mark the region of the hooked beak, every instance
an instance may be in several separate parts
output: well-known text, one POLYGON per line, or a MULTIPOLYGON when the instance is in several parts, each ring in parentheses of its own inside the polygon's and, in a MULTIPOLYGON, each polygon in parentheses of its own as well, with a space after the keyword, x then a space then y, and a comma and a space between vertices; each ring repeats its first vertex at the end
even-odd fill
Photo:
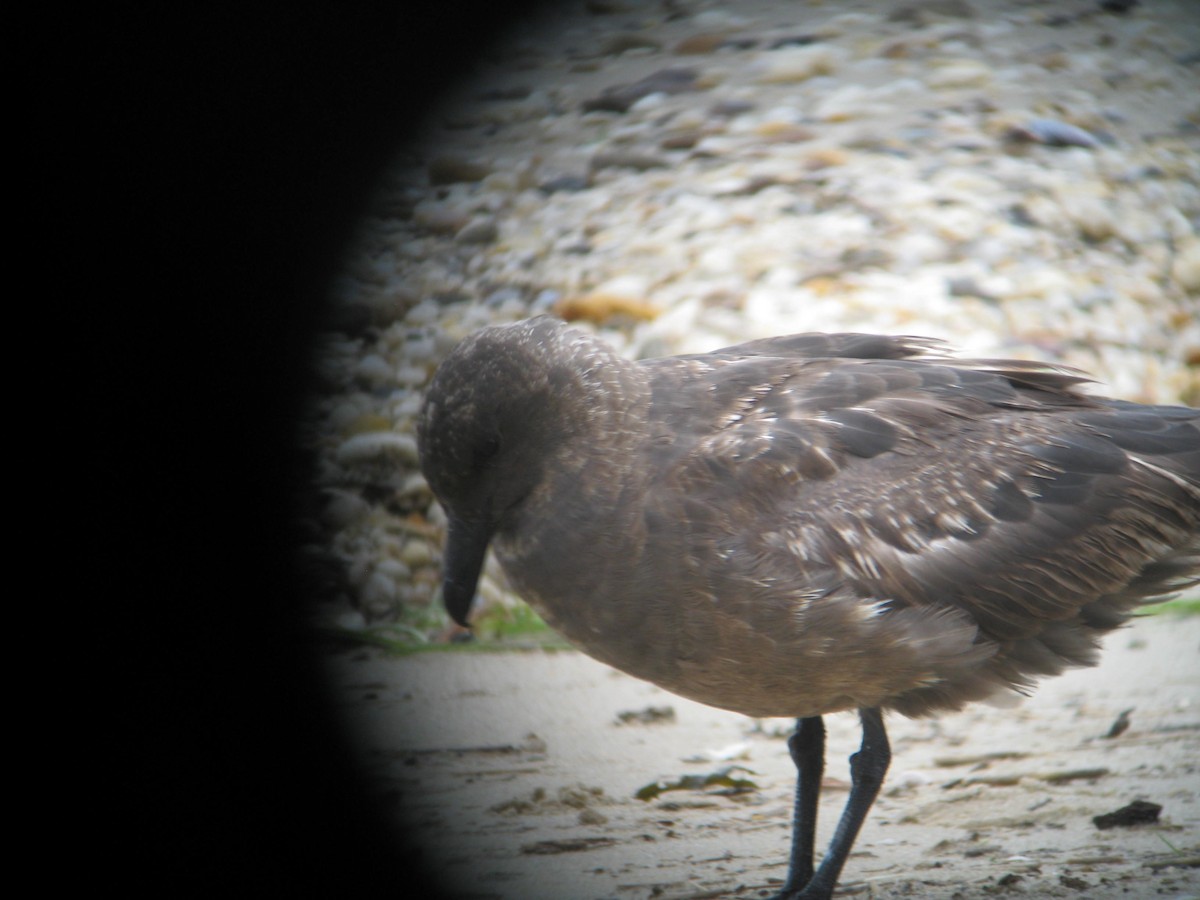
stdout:
POLYGON ((470 522, 451 517, 444 561, 443 602, 451 618, 461 626, 468 627, 468 617, 493 529, 485 522, 470 522))

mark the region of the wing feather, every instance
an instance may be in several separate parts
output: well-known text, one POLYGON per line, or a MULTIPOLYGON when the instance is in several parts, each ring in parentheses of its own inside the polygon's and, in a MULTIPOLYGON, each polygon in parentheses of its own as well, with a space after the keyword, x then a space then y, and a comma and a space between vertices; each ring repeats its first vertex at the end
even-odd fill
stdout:
MULTIPOLYGON (((695 406, 673 428, 687 436, 673 445, 667 483, 687 495, 714 548, 767 584, 795 582, 806 609, 816 609, 815 597, 851 596, 890 615, 961 615, 977 630, 975 642, 999 648, 987 661, 991 679, 1021 689, 1034 677, 1093 659, 1096 633, 1121 623, 1135 605, 1196 579, 1200 561, 1194 537, 1200 529, 1200 412, 1183 408, 1143 407, 1088 397, 1075 390, 1083 378, 1071 372, 1018 361, 911 359, 919 348, 906 343, 852 343, 861 336, 802 336, 751 343, 706 357, 706 367, 684 388, 709 415, 695 415, 695 406), (839 343, 887 356, 881 359, 800 358, 829 351, 839 343), (744 517, 724 519, 711 511, 733 509, 744 517)), ((931 688, 893 704, 910 713, 942 702, 931 688)))

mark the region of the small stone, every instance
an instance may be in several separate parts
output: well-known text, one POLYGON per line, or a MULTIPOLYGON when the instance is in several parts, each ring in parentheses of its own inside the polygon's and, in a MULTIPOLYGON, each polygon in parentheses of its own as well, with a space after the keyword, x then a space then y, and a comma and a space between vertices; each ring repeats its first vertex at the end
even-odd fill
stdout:
POLYGON ((356 378, 373 387, 386 386, 392 379, 392 366, 381 356, 377 354, 370 354, 360 359, 354 368, 354 374, 356 378))
POLYGON ((480 162, 454 155, 446 155, 434 158, 427 164, 427 171, 431 184, 440 185, 464 182, 476 182, 481 180, 491 173, 491 167, 485 163, 480 162))
POLYGON ((369 576, 359 592, 358 598, 359 604, 370 616, 383 616, 395 611, 397 605, 398 595, 396 582, 386 572, 375 570, 369 576))
POLYGON ((590 168, 594 171, 607 168, 627 168, 639 171, 665 167, 669 164, 665 158, 635 151, 617 150, 615 151, 602 151, 595 153, 590 161, 590 168))
POLYGON ((816 136, 816 132, 809 128, 792 122, 773 119, 759 123, 753 130, 754 134, 768 141, 776 143, 785 142, 801 142, 811 140, 816 136))
POLYGON ((383 574, 390 578, 395 582, 401 582, 406 581, 410 578, 412 573, 410 568, 403 561, 393 558, 384 558, 376 566, 375 571, 383 574))
POLYGON ((762 56, 752 68, 752 80, 761 84, 780 84, 800 82, 819 75, 828 75, 835 71, 845 58, 845 52, 824 43, 805 47, 782 49, 762 56))
POLYGON ((576 321, 581 319, 601 324, 617 317, 646 321, 654 320, 660 313, 659 309, 644 299, 605 292, 594 292, 583 296, 565 298, 554 304, 554 314, 566 321, 576 321))
POLYGON ((575 192, 588 189, 592 186, 589 176, 573 175, 564 175, 550 180, 539 185, 538 190, 547 195, 560 191, 575 192))
POLYGON ((336 531, 341 530, 355 523, 365 519, 370 510, 370 505, 359 493, 338 489, 330 489, 326 492, 328 499, 321 513, 321 520, 329 528, 336 531))
POLYGON ((704 135, 704 130, 700 128, 685 128, 672 133, 663 138, 659 145, 661 149, 669 150, 692 149, 704 135))
POLYGON ((676 55, 701 55, 711 53, 721 47, 729 38, 729 32, 709 32, 695 34, 681 40, 674 46, 673 51, 676 55))
POLYGON ((817 147, 805 154, 803 162, 806 170, 815 171, 836 166, 846 165, 850 160, 850 154, 838 147, 830 146, 828 147, 817 147))
POLYGON ((997 299, 978 283, 973 276, 959 276, 947 279, 946 285, 948 294, 953 297, 973 297, 986 300, 993 301, 997 299))
POLYGON ((824 121, 843 121, 872 117, 886 113, 888 109, 887 105, 880 102, 874 91, 861 85, 847 84, 835 90, 824 97, 814 110, 815 117, 824 121))
POLYGON ((732 99, 719 101, 711 107, 710 112, 711 116, 726 118, 731 118, 742 115, 755 109, 755 104, 749 101, 743 100, 732 99))
POLYGON ((720 49, 741 50, 747 50, 752 49, 759 44, 758 39, 751 37, 741 37, 731 36, 722 43, 720 49))
POLYGON ((586 808, 579 813, 578 818, 578 822, 582 825, 598 825, 608 823, 608 818, 599 812, 590 808, 586 808))
POLYGON ((1006 137, 1010 140, 1026 141, 1061 147, 1070 146, 1077 146, 1090 148, 1100 146, 1100 141, 1095 136, 1086 130, 1062 121, 1050 119, 1033 119, 1020 125, 1015 126, 1007 132, 1006 137))
POLYGON ((1180 243, 1176 251, 1171 267, 1171 274, 1173 279, 1183 291, 1191 295, 1200 294, 1200 238, 1193 237, 1180 243))
POLYGON ((456 235, 456 242, 464 244, 485 244, 494 242, 499 234, 499 229, 495 220, 489 217, 474 220, 465 225, 456 235))
POLYGON ((622 725, 631 724, 641 724, 646 725, 672 723, 676 722, 676 713, 673 707, 669 705, 649 706, 639 710, 629 710, 618 712, 615 723, 622 725))
POLYGON ((391 432, 375 432, 373 433, 356 435, 343 442, 336 451, 336 461, 341 465, 346 466, 364 463, 391 462, 414 465, 418 462, 417 443, 413 436, 391 432))
MULTIPOLYGON (((884 268, 893 258, 887 251, 877 247, 850 247, 839 254, 838 260, 840 267, 848 272, 873 268, 884 268)), ((812 279, 805 286, 815 292, 820 283, 820 279, 812 279)))
POLYGON ((1084 191, 1064 191, 1059 192, 1060 204, 1067 217, 1076 227, 1084 238, 1093 242, 1101 242, 1113 236, 1117 230, 1117 224, 1111 206, 1103 197, 1084 191))
POLYGON ((589 807, 593 802, 602 801, 604 797, 604 792, 602 788, 579 784, 574 786, 564 786, 559 788, 557 799, 560 804, 573 808, 582 809, 589 807))
POLYGON ((909 57, 915 49, 913 43, 906 39, 894 39, 884 44, 879 52, 880 56, 887 59, 903 59, 909 57))
POLYGON ((1107 240, 1116 233, 1116 222, 1110 209, 1099 203, 1088 203, 1083 211, 1087 214, 1078 217, 1077 222, 1081 235, 1090 242, 1097 243, 1107 240))
POLYGON ((649 95, 657 93, 674 94, 698 89, 698 71, 690 68, 667 68, 655 72, 634 84, 614 86, 606 89, 597 97, 584 101, 581 107, 583 111, 601 110, 624 113, 636 102, 649 95))
POLYGON ((487 192, 501 194, 511 194, 527 186, 522 184, 522 173, 506 171, 502 172, 492 172, 480 182, 481 188, 487 192))
POLYGON ((620 32, 607 38, 601 45, 601 52, 605 55, 619 55, 629 50, 647 49, 652 50, 659 50, 663 47, 660 42, 641 34, 633 32, 620 32))
POLYGON ((420 538, 413 538, 405 543, 400 554, 400 561, 410 568, 415 569, 430 565, 435 558, 428 541, 420 538))
POLYGON ((768 49, 775 50, 786 47, 801 46, 806 46, 820 41, 822 39, 818 35, 805 33, 805 34, 790 35, 777 38, 771 42, 768 49))
POLYGON ((457 233, 470 222, 470 212, 460 207, 433 202, 419 204, 413 211, 413 223, 422 228, 433 233, 451 235, 457 233))
POLYGON ((1048 71, 1054 72, 1067 70, 1071 68, 1071 58, 1070 54, 1064 51, 1055 50, 1043 54, 1036 58, 1036 64, 1048 71))
POLYGON ((393 371, 392 376, 395 383, 402 386, 411 387, 415 387, 422 384, 427 380, 428 374, 425 368, 419 366, 406 364, 398 367, 393 371))
POLYGON ((920 26, 928 24, 937 17, 956 18, 972 18, 975 14, 974 9, 964 0, 922 0, 922 2, 908 3, 894 9, 888 16, 889 21, 905 23, 920 26))
MULTIPOLYGON (((387 431, 391 429, 391 422, 387 417, 371 411, 358 416, 348 423, 342 430, 343 434, 347 437, 359 434, 387 431)), ((392 378, 392 369, 383 358, 376 354, 365 358, 372 361, 372 366, 381 364, 386 367, 386 378, 392 378)))
POLYGON ((945 63, 935 68, 926 79, 927 86, 934 89, 942 90, 984 87, 991 83, 993 76, 992 69, 984 63, 977 60, 965 59, 957 59, 945 63))

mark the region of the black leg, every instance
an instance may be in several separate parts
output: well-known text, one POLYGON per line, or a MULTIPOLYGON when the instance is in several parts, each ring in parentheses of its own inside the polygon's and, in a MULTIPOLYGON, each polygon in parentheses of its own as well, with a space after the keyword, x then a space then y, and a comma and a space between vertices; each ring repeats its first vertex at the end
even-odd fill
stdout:
POLYGON ((823 774, 825 739, 825 729, 820 716, 796 720, 796 729, 788 741, 789 752, 797 770, 797 782, 794 809, 792 843, 787 880, 780 898, 794 895, 807 885, 813 874, 813 858, 819 795, 823 774))
POLYGON ((859 752, 850 757, 852 788, 831 844, 819 868, 805 887, 797 894, 784 896, 791 900, 829 900, 839 876, 865 818, 879 791, 890 762, 891 753, 880 709, 860 709, 863 737, 859 752))

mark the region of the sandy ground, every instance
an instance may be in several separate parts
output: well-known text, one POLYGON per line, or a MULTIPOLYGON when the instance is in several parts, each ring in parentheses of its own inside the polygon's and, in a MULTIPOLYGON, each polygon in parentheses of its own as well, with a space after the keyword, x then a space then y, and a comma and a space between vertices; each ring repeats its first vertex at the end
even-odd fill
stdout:
MULTIPOLYGON (((788 720, 752 720, 675 697, 572 652, 432 653, 399 658, 358 649, 330 657, 334 678, 369 771, 394 805, 397 820, 431 872, 455 897, 532 899, 762 897, 777 890, 785 874, 794 774, 784 743, 788 720), (633 795, 647 785, 715 771, 731 764, 746 767, 729 774, 753 781, 756 791, 672 790, 644 802, 633 795), (650 708, 673 709, 673 720, 618 724, 619 713, 650 708), (744 752, 734 760, 693 762, 687 758, 740 745, 744 752)), ((978 898, 1000 896, 1105 898, 1200 897, 1200 617, 1159 616, 1109 636, 1101 666, 1052 679, 1012 710, 978 706, 935 720, 888 719, 894 755, 887 782, 845 869, 839 894, 866 897, 978 898), (1098 831, 1091 819, 1138 799, 1163 805, 1158 824, 1098 831), (1116 738, 1103 738, 1122 711, 1132 709, 1129 728, 1116 738)), ((847 758, 860 740, 856 716, 828 716, 828 758, 818 841, 824 847, 847 795, 847 758)))

